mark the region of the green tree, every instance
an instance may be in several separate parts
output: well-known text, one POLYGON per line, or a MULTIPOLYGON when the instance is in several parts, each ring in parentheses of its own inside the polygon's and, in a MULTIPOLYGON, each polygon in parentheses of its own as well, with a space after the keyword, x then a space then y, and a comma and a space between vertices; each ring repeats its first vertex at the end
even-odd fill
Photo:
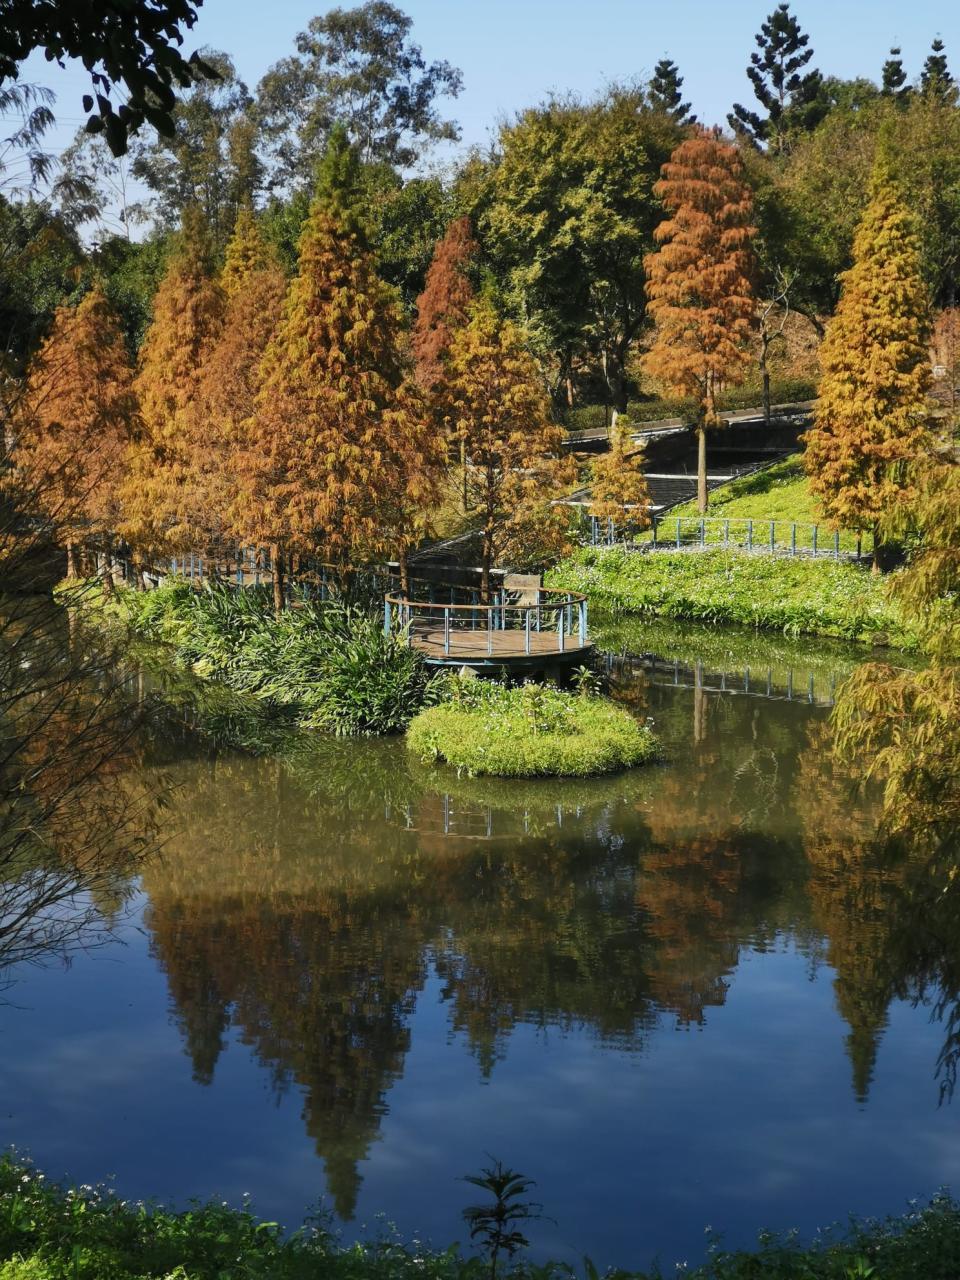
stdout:
POLYGON ((182 41, 181 27, 193 28, 201 0, 165 0, 162 4, 141 0, 119 5, 113 0, 91 0, 84 4, 82 22, 73 11, 61 5, 38 4, 33 0, 3 0, 0 16, 0 85, 18 78, 21 63, 35 50, 43 50, 49 60, 62 64, 66 57, 84 62, 96 95, 96 112, 93 94, 83 94, 83 110, 89 114, 87 132, 103 132, 114 155, 125 152, 129 136, 148 121, 162 134, 171 133, 176 86, 184 87, 209 71, 197 52, 185 59, 178 48, 182 41), (110 96, 118 84, 124 86, 123 103, 116 111, 110 96))
POLYGON ((943 40, 938 37, 932 43, 931 52, 925 61, 921 74, 920 88, 923 94, 943 104, 956 105, 958 94, 957 85, 949 71, 943 40))
POLYGON ((438 96, 458 96, 462 74, 444 60, 427 64, 419 46, 410 40, 412 20, 387 0, 369 0, 353 9, 335 8, 316 18, 296 38, 297 54, 275 64, 262 79, 257 90, 257 115, 270 151, 270 187, 290 189, 308 183, 335 121, 344 124, 362 162, 381 161, 400 168, 410 168, 432 141, 459 139, 458 125, 441 117, 435 103, 438 96))
POLYGON ((696 122, 696 116, 690 112, 690 103, 682 102, 682 91, 683 79, 676 64, 665 56, 657 63, 652 76, 647 85, 647 100, 652 110, 662 112, 680 125, 688 125, 696 122))
POLYGON ((912 92, 903 63, 901 56, 901 47, 893 46, 890 50, 890 56, 885 62, 882 69, 881 92, 884 96, 892 98, 899 102, 905 102, 912 92))
POLYGON ((789 12, 789 3, 781 3, 768 17, 755 37, 758 50, 752 53, 747 72, 763 114, 737 103, 727 118, 732 129, 758 146, 766 146, 777 153, 786 150, 791 132, 811 130, 822 117, 825 109, 821 96, 822 78, 817 70, 805 70, 813 55, 808 36, 802 32, 797 19, 789 12))
POLYGON ((881 521, 891 506, 906 499, 905 465, 930 443, 929 412, 926 399, 930 375, 928 349, 929 293, 921 274, 920 248, 913 218, 894 179, 888 161, 882 156, 875 167, 868 205, 855 237, 853 266, 843 275, 840 301, 820 350, 822 374, 813 425, 805 438, 804 464, 827 517, 837 526, 874 529, 874 568, 880 568, 883 547, 881 521))
POLYGON ((661 166, 683 134, 674 121, 647 108, 642 90, 615 86, 594 102, 584 103, 575 98, 553 99, 524 113, 500 130, 501 159, 489 176, 490 199, 478 217, 479 238, 494 260, 512 311, 525 322, 537 347, 545 354, 554 386, 573 404, 576 375, 585 368, 601 377, 609 403, 622 412, 627 401, 626 360, 646 318, 643 255, 650 247, 661 210, 652 190, 661 166))
POLYGON ((221 251, 231 232, 239 205, 253 200, 260 185, 259 163, 254 153, 248 113, 253 100, 227 54, 205 48, 203 58, 217 72, 217 79, 199 81, 178 98, 172 113, 174 130, 170 136, 139 137, 132 148, 131 174, 148 188, 152 197, 140 216, 152 216, 161 227, 176 227, 185 208, 195 204, 203 213, 216 251, 221 251))

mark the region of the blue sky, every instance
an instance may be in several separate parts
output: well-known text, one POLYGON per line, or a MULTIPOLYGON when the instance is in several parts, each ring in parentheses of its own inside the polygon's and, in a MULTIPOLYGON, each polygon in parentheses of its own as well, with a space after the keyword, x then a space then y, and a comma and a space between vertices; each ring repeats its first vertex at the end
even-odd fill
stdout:
MULTIPOLYGON (((744 71, 760 24, 774 6, 774 0, 524 0, 396 0, 414 21, 414 35, 428 59, 445 58, 464 71, 464 91, 450 111, 462 124, 464 143, 485 143, 497 119, 537 102, 551 90, 573 90, 588 96, 609 80, 648 76, 657 60, 666 53, 678 63, 685 80, 685 92, 702 121, 722 123, 732 102, 752 99, 744 71)), ((816 64, 825 74, 878 76, 890 45, 900 43, 909 75, 917 75, 935 34, 944 38, 953 71, 960 76, 960 5, 951 0, 796 0, 791 7, 812 40, 816 64)), ((205 0, 186 48, 205 44, 228 51, 251 90, 272 62, 292 52, 294 36, 324 5, 302 0, 205 0)), ((58 94, 58 115, 65 121, 56 141, 67 141, 79 121, 86 77, 78 65, 62 73, 35 57, 23 76, 51 84, 58 94)))

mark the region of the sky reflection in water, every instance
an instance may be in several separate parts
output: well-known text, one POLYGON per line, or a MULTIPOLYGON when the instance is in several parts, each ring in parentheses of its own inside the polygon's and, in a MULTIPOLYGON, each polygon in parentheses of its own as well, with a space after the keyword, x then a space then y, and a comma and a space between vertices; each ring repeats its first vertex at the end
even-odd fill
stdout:
POLYGON ((935 1068, 944 1028, 908 999, 918 991, 903 942, 905 866, 879 861, 867 844, 873 817, 829 763, 825 702, 836 671, 817 658, 812 695, 800 652, 754 657, 752 694, 714 651, 701 679, 682 666, 614 667, 623 695, 656 720, 670 757, 664 766, 601 782, 532 785, 460 780, 410 763, 400 743, 325 743, 296 761, 178 759, 167 852, 144 876, 142 910, 115 945, 78 957, 69 969, 26 970, 0 1013, 4 1042, 0 1139, 28 1149, 50 1175, 89 1181, 114 1173, 121 1196, 253 1198, 258 1211, 293 1224, 323 1196, 348 1235, 374 1228, 376 1213, 441 1245, 466 1234, 458 1216, 471 1191, 456 1179, 495 1154, 535 1178, 548 1215, 534 1230, 536 1252, 631 1266, 702 1257, 707 1225, 744 1244, 761 1225, 809 1231, 847 1212, 884 1213, 958 1178, 957 1108, 939 1104, 935 1068), (710 684, 725 666, 727 693, 681 686, 710 684))

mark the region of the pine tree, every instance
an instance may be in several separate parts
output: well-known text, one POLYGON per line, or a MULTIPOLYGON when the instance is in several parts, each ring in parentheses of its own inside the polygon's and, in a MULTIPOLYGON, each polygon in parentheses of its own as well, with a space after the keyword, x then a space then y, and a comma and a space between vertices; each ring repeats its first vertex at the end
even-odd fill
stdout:
POLYGON ((514 325, 501 319, 485 300, 476 305, 470 324, 457 332, 451 346, 449 374, 439 394, 451 433, 466 443, 469 504, 478 517, 481 540, 482 596, 489 600, 490 572, 496 558, 509 549, 515 557, 540 554, 565 543, 567 510, 551 504, 574 478, 572 460, 562 457, 563 430, 551 422, 548 406, 535 365, 514 325))
POLYGON ((925 61, 921 76, 921 92, 930 98, 945 105, 955 105, 958 97, 958 87, 949 71, 943 40, 938 37, 932 43, 931 52, 925 61))
POLYGON ((342 130, 333 130, 320 174, 318 190, 299 242, 299 269, 288 290, 280 323, 263 359, 261 387, 245 450, 238 466, 241 526, 249 539, 272 548, 276 606, 282 607, 284 565, 291 552, 310 553, 320 546, 324 555, 341 564, 382 544, 383 530, 378 505, 405 466, 407 487, 414 488, 418 463, 429 470, 434 448, 423 451, 425 433, 400 391, 403 379, 401 314, 395 294, 378 278, 367 242, 359 198, 358 161, 342 130))
POLYGON ((654 73, 647 86, 647 99, 652 110, 662 113, 679 125, 690 125, 696 123, 696 118, 690 111, 690 102, 682 103, 682 91, 683 79, 679 74, 678 66, 671 60, 664 57, 655 66, 654 73))
POLYGON ((907 82, 907 75, 902 61, 900 47, 893 46, 890 50, 890 58, 883 64, 881 91, 882 95, 898 102, 906 102, 912 93, 912 88, 907 82))
POLYGON ((798 21, 789 11, 789 3, 781 3, 768 17, 755 38, 759 52, 753 51, 747 73, 758 101, 764 109, 764 116, 737 103, 727 118, 732 129, 758 146, 765 145, 778 152, 786 148, 791 130, 805 131, 814 128, 825 112, 826 106, 822 99, 822 76, 818 70, 803 71, 813 56, 808 36, 801 31, 798 21))
POLYGON ((195 206, 185 211, 180 239, 154 300, 152 322, 141 347, 136 389, 140 403, 142 431, 131 452, 130 470, 125 489, 124 534, 138 551, 164 551, 201 543, 206 531, 197 525, 189 503, 195 469, 203 465, 203 441, 197 442, 190 421, 199 394, 205 360, 221 331, 225 297, 210 273, 210 248, 202 216, 195 206))
POLYGON ((886 159, 880 155, 871 183, 870 199, 855 236, 852 267, 841 277, 841 297, 820 349, 822 375, 813 426, 805 438, 804 464, 813 490, 833 525, 875 530, 875 570, 883 560, 879 523, 890 508, 908 498, 904 466, 930 443, 929 416, 926 400, 930 376, 928 348, 929 297, 921 272, 920 247, 915 223, 899 192, 886 159))
POLYGON ((701 513, 707 509, 706 430, 720 424, 716 400, 723 384, 740 381, 750 358, 745 346, 754 320, 755 302, 752 289, 752 200, 737 150, 702 128, 675 150, 654 190, 671 216, 654 233, 660 249, 646 256, 648 310, 655 323, 654 344, 643 360, 646 371, 675 393, 695 399, 697 405, 698 459, 698 502, 701 513))
POLYGON ((137 407, 133 387, 133 375, 119 323, 99 285, 86 294, 77 306, 67 305, 57 308, 50 333, 30 363, 16 423, 16 465, 28 494, 53 524, 55 535, 66 544, 69 574, 75 572, 74 545, 90 539, 105 550, 105 573, 109 560, 109 541, 120 520, 120 492, 126 452, 137 425, 137 407))
POLYGON ((478 250, 468 218, 462 217, 451 222, 442 240, 437 244, 425 281, 425 286, 416 303, 417 316, 412 331, 412 348, 418 384, 429 392, 442 378, 454 333, 468 322, 474 292, 467 271, 478 250))
POLYGON ((591 465, 591 500, 589 510, 591 515, 605 524, 609 519, 616 527, 645 528, 649 523, 650 498, 643 467, 644 457, 643 445, 634 445, 628 426, 618 423, 611 438, 609 451, 598 456, 591 465))

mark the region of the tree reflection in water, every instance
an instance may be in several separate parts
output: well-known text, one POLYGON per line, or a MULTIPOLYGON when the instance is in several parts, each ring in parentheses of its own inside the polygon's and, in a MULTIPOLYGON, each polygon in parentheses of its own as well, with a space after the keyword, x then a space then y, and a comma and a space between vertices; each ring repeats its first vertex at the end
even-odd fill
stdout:
POLYGON ((900 919, 909 889, 909 859, 880 858, 869 797, 850 807, 848 777, 833 758, 824 714, 782 704, 776 715, 754 698, 683 694, 651 704, 672 751, 667 765, 614 778, 566 783, 511 783, 463 778, 410 761, 400 743, 314 741, 288 762, 224 757, 180 766, 165 855, 145 870, 148 925, 198 1081, 210 1083, 231 1025, 268 1071, 279 1094, 293 1086, 303 1091, 303 1120, 324 1162, 338 1214, 351 1217, 359 1188, 358 1166, 377 1139, 390 1088, 403 1072, 415 1005, 431 973, 438 980, 452 1033, 465 1039, 482 1073, 494 1071, 516 1027, 586 1029, 603 1043, 641 1053, 658 1026, 700 1024, 723 1002, 744 948, 769 950, 794 943, 817 965, 825 955, 835 970, 837 1006, 850 1027, 847 1043, 857 1096, 865 1097, 889 1001, 927 988, 933 973, 903 965, 900 919))

